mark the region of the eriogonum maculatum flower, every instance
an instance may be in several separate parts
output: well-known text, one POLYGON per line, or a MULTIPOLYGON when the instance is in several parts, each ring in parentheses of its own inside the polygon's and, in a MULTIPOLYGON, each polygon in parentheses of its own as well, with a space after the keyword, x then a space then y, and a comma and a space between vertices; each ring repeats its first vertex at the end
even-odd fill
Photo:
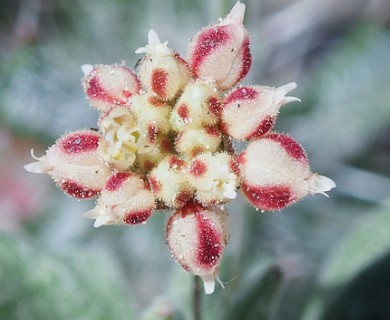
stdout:
POLYGON ((203 29, 196 34, 190 42, 189 47, 188 59, 192 71, 197 78, 213 79, 220 90, 225 90, 230 89, 246 76, 249 71, 252 60, 250 50, 250 43, 248 33, 244 27, 243 22, 245 11, 245 5, 238 1, 229 14, 219 22, 203 29))
POLYGON ((113 106, 119 105, 122 106, 127 104, 129 97, 140 92, 141 85, 135 73, 129 68, 123 65, 114 64, 116 65, 99 65, 94 67, 90 65, 83 65, 82 70, 85 76, 82 81, 85 92, 92 106, 98 110, 104 112, 109 110, 113 106))
POLYGON ((87 199, 96 197, 102 190, 110 174, 110 170, 99 157, 99 145, 102 138, 101 134, 95 131, 89 130, 79 130, 67 134, 62 137, 52 146, 47 150, 45 155, 35 159, 39 161, 24 166, 26 170, 37 173, 46 173, 50 175, 61 189, 70 196, 81 199, 87 199))
POLYGON ((214 124, 218 122, 217 112, 216 108, 219 107, 219 95, 217 90, 213 81, 207 80, 201 80, 197 79, 196 81, 188 83, 179 99, 176 103, 172 111, 170 120, 173 130, 177 131, 181 131, 188 127, 197 128, 210 124, 214 124))
POLYGON ((271 133, 260 139, 251 142, 246 149, 240 156, 240 161, 243 168, 243 178, 242 189, 243 193, 250 203, 257 208, 263 210, 274 210, 281 209, 300 199, 310 193, 324 193, 335 187, 334 182, 329 178, 312 173, 309 166, 307 157, 300 145, 291 138, 283 134, 271 133))
POLYGON ((165 100, 169 100, 175 97, 178 91, 182 89, 190 78, 190 71, 186 62, 182 57, 167 46, 167 42, 162 43, 154 30, 150 30, 148 36, 148 44, 144 47, 137 49, 135 53, 146 53, 140 64, 139 68, 140 78, 147 91, 156 95, 160 98, 165 100))
POLYGON ((207 152, 213 152, 217 151, 221 142, 221 134, 216 126, 211 125, 207 126, 198 128, 188 128, 178 134, 175 144, 176 151, 184 155, 188 158, 191 158, 195 156, 200 153, 207 152))
POLYGON ((229 14, 218 22, 199 31, 190 41, 187 61, 160 39, 152 29, 148 34, 148 44, 135 52, 145 54, 138 65, 139 75, 124 65, 83 65, 83 88, 90 103, 99 113, 96 130, 88 129, 67 133, 34 162, 25 166, 28 171, 49 174, 66 193, 79 199, 97 198, 96 206, 83 216, 95 219, 94 226, 144 224, 152 215, 154 210, 173 210, 166 227, 166 241, 173 256, 184 269, 203 278, 206 293, 214 292, 214 280, 218 278, 218 270, 228 238, 227 217, 224 204, 236 198, 240 190, 252 206, 263 211, 281 210, 309 194, 324 193, 335 187, 333 180, 311 171, 306 154, 300 145, 287 135, 271 132, 280 109, 285 104, 300 100, 286 95, 297 86, 292 82, 276 88, 256 85, 235 86, 247 75, 252 62, 248 33, 242 25, 246 6, 238 1, 229 14), (240 154, 235 154, 233 142, 237 140, 247 144, 240 154))
POLYGON ((173 155, 165 157, 150 173, 149 178, 150 186, 156 198, 164 202, 168 207, 175 208, 183 206, 185 203, 193 197, 194 190, 188 182, 186 171, 186 162, 178 157, 173 155))
POLYGON ((229 235, 226 212, 219 209, 207 209, 196 203, 189 202, 186 206, 178 210, 169 218, 166 229, 166 235, 167 243, 173 256, 184 269, 193 273, 199 276, 203 279, 206 293, 212 293, 214 290, 214 278, 218 276, 218 269, 224 248, 227 243, 229 235))
POLYGON ((271 130, 273 126, 280 108, 284 104, 295 101, 301 101, 298 98, 286 96, 287 93, 296 88, 296 83, 289 83, 289 84, 276 88, 261 86, 243 86, 234 90, 225 97, 224 106, 222 113, 222 126, 228 135, 235 139, 242 140, 250 140, 259 138, 271 130))
POLYGON ((235 161, 232 156, 226 153, 203 153, 196 156, 189 165, 188 173, 188 181, 196 190, 196 197, 199 202, 205 205, 211 205, 226 202, 236 198, 237 194, 236 191, 239 185, 240 179, 240 172, 235 161))
POLYGON ((145 222, 152 214, 155 206, 154 195, 147 189, 143 180, 135 175, 131 171, 114 173, 107 181, 98 200, 95 208, 84 214, 87 218, 95 219, 95 228, 105 224, 127 224, 131 225, 145 222))

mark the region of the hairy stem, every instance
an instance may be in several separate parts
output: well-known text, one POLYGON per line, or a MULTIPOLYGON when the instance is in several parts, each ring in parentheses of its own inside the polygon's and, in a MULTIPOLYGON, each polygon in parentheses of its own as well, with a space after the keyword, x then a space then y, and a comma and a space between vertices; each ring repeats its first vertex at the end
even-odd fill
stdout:
POLYGON ((193 279, 193 319, 196 320, 201 320, 201 281, 200 277, 196 276, 194 276, 193 279))

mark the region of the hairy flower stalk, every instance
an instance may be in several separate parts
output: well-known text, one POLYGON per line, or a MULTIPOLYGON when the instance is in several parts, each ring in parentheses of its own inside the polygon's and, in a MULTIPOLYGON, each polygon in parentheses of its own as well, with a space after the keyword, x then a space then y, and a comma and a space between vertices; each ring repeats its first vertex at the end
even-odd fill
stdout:
POLYGON ((265 211, 281 210, 309 194, 324 193, 335 187, 335 183, 330 179, 312 172, 306 155, 301 146, 290 137, 272 131, 279 111, 285 104, 300 100, 287 94, 297 87, 294 82, 275 88, 264 86, 237 86, 249 71, 252 62, 248 33, 243 25, 245 5, 238 1, 226 17, 198 32, 190 41, 186 58, 169 48, 167 42, 161 42, 155 31, 150 30, 146 47, 138 48, 135 53, 144 54, 138 67, 138 74, 124 65, 83 65, 83 87, 90 104, 99 112, 98 131, 86 129, 65 134, 36 161, 25 166, 29 172, 48 173, 65 193, 79 199, 97 198, 96 207, 83 215, 95 220, 94 226, 144 224, 156 210, 173 210, 166 227, 166 241, 175 260, 186 270, 202 278, 206 293, 212 293, 225 246, 229 240, 228 217, 223 205, 236 198, 240 191, 253 207, 265 211), (236 155, 230 143, 235 140, 248 142, 242 153, 236 155))

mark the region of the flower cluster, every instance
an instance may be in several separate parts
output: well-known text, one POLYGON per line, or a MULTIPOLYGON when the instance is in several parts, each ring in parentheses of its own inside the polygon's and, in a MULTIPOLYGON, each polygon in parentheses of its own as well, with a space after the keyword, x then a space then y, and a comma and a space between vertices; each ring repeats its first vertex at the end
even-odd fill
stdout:
POLYGON ((156 210, 174 210, 166 225, 166 239, 173 256, 182 267, 203 279, 206 293, 214 292, 214 279, 218 277, 218 267, 229 236, 227 217, 224 204, 236 198, 238 189, 251 204, 262 211, 282 209, 309 194, 323 193, 335 187, 333 180, 311 172, 306 155, 300 145, 287 135, 271 132, 281 106, 300 99, 286 95, 297 86, 294 82, 277 88, 262 86, 236 86, 247 74, 251 65, 250 40, 243 24, 245 5, 238 2, 226 17, 198 32, 190 41, 186 58, 169 48, 166 42, 162 42, 153 30, 149 32, 147 45, 135 51, 144 55, 138 65, 138 75, 125 65, 84 65, 82 69, 85 75, 82 81, 88 101, 100 114, 97 130, 87 129, 67 133, 46 151, 45 155, 25 167, 28 171, 49 174, 65 193, 79 199, 98 198, 95 207, 84 215, 95 220, 94 226, 113 224, 133 225, 146 222, 156 210), (238 155, 234 151, 232 140, 248 142, 245 150, 238 155))

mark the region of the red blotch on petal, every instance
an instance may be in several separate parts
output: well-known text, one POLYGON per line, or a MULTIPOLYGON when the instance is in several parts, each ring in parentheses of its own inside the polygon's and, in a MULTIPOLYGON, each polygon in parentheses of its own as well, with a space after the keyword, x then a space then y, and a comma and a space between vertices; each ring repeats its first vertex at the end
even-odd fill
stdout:
POLYGON ((65 153, 70 154, 75 154, 85 152, 95 151, 98 148, 100 139, 99 135, 94 134, 91 132, 85 132, 83 133, 75 133, 63 138, 59 142, 59 146, 65 153))
POLYGON ((131 176, 131 174, 127 172, 119 172, 110 177, 108 181, 106 183, 105 187, 107 191, 115 191, 119 189, 123 183, 124 182, 131 176))
POLYGON ((174 156, 172 156, 169 160, 169 166, 174 169, 179 170, 183 168, 186 162, 174 156))
POLYGON ((202 176, 207 170, 207 165, 203 162, 197 159, 193 161, 189 169, 189 173, 196 177, 202 176))
POLYGON ((151 82, 152 90, 159 96, 165 98, 167 94, 166 90, 167 88, 166 87, 168 79, 168 73, 162 69, 154 69, 152 73, 152 77, 151 82))
POLYGON ((222 103, 215 97, 211 97, 208 102, 209 102, 209 108, 211 112, 212 113, 216 116, 219 117, 221 115, 222 109, 222 103))
POLYGON ((252 61, 252 57, 250 51, 250 43, 249 36, 245 36, 247 37, 245 38, 242 46, 242 66, 238 82, 239 81, 245 77, 248 73, 251 66, 252 61))
POLYGON ((71 196, 80 199, 88 199, 92 198, 96 196, 100 193, 101 190, 92 189, 86 188, 83 186, 73 181, 69 180, 63 180, 59 182, 58 181, 58 186, 66 193, 71 196))
POLYGON ((242 153, 238 155, 237 160, 239 164, 244 165, 247 161, 247 159, 246 152, 242 152, 242 153))
POLYGON ((153 193, 158 193, 161 187, 160 184, 157 179, 156 179, 152 177, 152 178, 149 179, 149 184, 151 189, 153 193))
POLYGON ((206 132, 210 135, 215 136, 219 136, 220 132, 218 126, 214 125, 207 125, 205 128, 206 132))
POLYGON ((180 105, 177 109, 177 113, 181 119, 185 120, 184 121, 188 120, 189 114, 189 110, 187 105, 183 103, 183 104, 180 105))
POLYGON ((128 100, 134 93, 138 93, 140 89, 140 83, 138 79, 131 69, 125 67, 121 67, 127 74, 128 76, 132 78, 132 85, 134 86, 134 90, 124 89, 122 91, 121 96, 116 96, 111 93, 110 92, 108 87, 102 86, 102 84, 97 70, 92 71, 92 73, 88 77, 86 81, 86 92, 89 98, 93 100, 97 100, 111 104, 115 104, 124 105, 128 100))
POLYGON ((156 140, 158 132, 158 127, 154 126, 155 125, 152 125, 148 126, 148 138, 149 142, 153 143, 156 140))
POLYGON ((239 177, 241 174, 241 168, 240 163, 236 158, 232 158, 229 163, 230 170, 237 176, 239 177))
POLYGON ((256 139, 261 137, 265 134, 270 131, 274 124, 274 118, 269 116, 267 117, 261 121, 257 128, 249 134, 246 138, 246 140, 251 140, 256 139))
POLYGON ((142 223, 146 221, 151 215, 153 211, 153 209, 152 208, 148 209, 134 212, 127 213, 123 221, 124 221, 124 223, 131 225, 142 223))
POLYGON ((221 236, 215 229, 213 225, 209 219, 205 218, 201 211, 195 214, 196 221, 197 227, 198 245, 196 258, 196 262, 201 266, 210 268, 215 266, 218 262, 218 260, 222 252, 222 241, 221 236))
POLYGON ((263 210, 276 210, 281 209, 291 204, 294 200, 294 196, 292 192, 288 186, 251 186, 243 182, 242 189, 243 193, 251 204, 257 208, 263 210))
POLYGON ((217 48, 226 43, 229 38, 228 29, 227 31, 227 26, 216 26, 218 27, 213 27, 209 29, 202 31, 198 38, 193 51, 191 65, 192 63, 192 70, 195 76, 198 76, 198 71, 201 65, 205 58, 217 48))
POLYGON ((114 103, 115 98, 108 93, 105 88, 100 85, 99 79, 96 73, 97 72, 94 72, 92 78, 89 79, 87 85, 87 94, 90 98, 96 100, 100 100, 109 103, 114 103))
POLYGON ((249 87, 241 87, 230 93, 226 98, 225 103, 227 104, 243 100, 252 100, 256 98, 258 94, 258 92, 255 88, 249 87))
POLYGON ((289 155, 295 159, 304 163, 308 163, 308 160, 305 152, 299 144, 294 140, 288 136, 280 134, 270 134, 264 138, 269 139, 278 142, 289 155))

